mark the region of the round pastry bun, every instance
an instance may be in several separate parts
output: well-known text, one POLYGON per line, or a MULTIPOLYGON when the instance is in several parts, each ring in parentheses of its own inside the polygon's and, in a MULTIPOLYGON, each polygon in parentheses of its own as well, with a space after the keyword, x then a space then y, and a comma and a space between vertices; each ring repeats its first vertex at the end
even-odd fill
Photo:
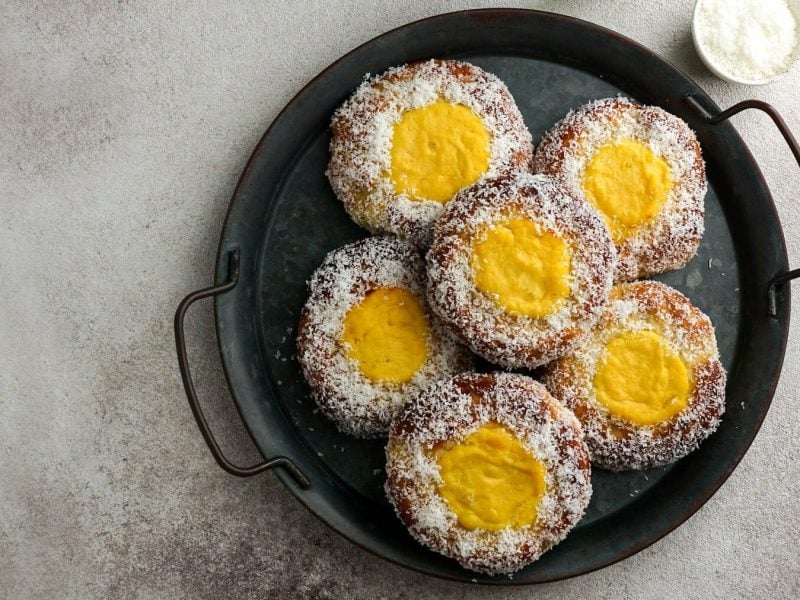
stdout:
POLYGON ((591 497, 590 459, 579 424, 572 413, 553 398, 541 384, 526 376, 508 373, 479 374, 463 373, 431 385, 405 406, 393 422, 387 447, 387 494, 399 517, 418 541, 432 549, 456 560, 466 568, 491 574, 513 572, 532 562, 564 538, 580 519, 591 497), (442 479, 435 452, 444 444, 458 443, 488 424, 497 424, 509 431, 524 448, 544 466, 545 490, 539 502, 534 523, 521 526, 510 526, 497 530, 464 527, 456 514, 439 491, 442 479))
POLYGON ((365 80, 354 93, 334 114, 331 125, 330 159, 327 176, 335 193, 355 222, 374 233, 392 233, 425 248, 430 242, 433 225, 445 207, 444 201, 425 198, 412 199, 407 193, 398 190, 391 180, 393 133, 404 114, 442 101, 467 108, 479 119, 490 138, 487 168, 478 180, 508 173, 521 168, 530 169, 532 154, 531 136, 516 105, 505 84, 495 76, 469 63, 450 60, 429 60, 395 67, 378 76, 365 80))
POLYGON ((581 422, 595 465, 616 471, 648 468, 666 465, 687 455, 716 430, 725 409, 726 372, 720 362, 713 327, 709 319, 680 292, 664 284, 651 280, 615 285, 608 306, 587 340, 573 351, 545 367, 541 380, 550 392, 573 411, 581 422), (685 366, 689 383, 687 404, 669 418, 648 424, 638 423, 611 412, 597 397, 595 379, 607 344, 618 336, 637 332, 653 332, 658 334, 685 366))
POLYGON ((664 203, 655 214, 624 238, 616 241, 617 257, 616 282, 625 281, 682 267, 694 257, 704 232, 704 199, 707 188, 705 166, 695 134, 683 120, 658 107, 640 105, 621 96, 594 101, 570 112, 546 133, 537 148, 534 159, 534 171, 558 176, 580 190, 587 167, 600 149, 627 140, 635 141, 650 149, 653 155, 667 161, 672 182, 664 203))
POLYGON ((534 368, 557 358, 579 344, 601 313, 612 285, 614 265, 614 249, 607 230, 597 213, 574 188, 551 176, 519 173, 507 177, 491 179, 463 190, 448 206, 436 226, 434 240, 427 255, 428 271, 428 299, 432 309, 448 326, 458 338, 477 354, 494 363, 509 368, 534 368), (523 218, 531 221, 543 230, 564 240, 570 252, 568 295, 559 301, 550 313, 540 317, 512 313, 476 286, 476 273, 472 263, 473 246, 487 229, 507 222, 509 218, 523 218))
POLYGON ((371 237, 342 247, 330 252, 309 281, 309 296, 301 314, 297 337, 298 357, 313 396, 324 414, 334 421, 341 431, 360 437, 373 437, 385 434, 394 415, 408 399, 431 382, 470 368, 472 364, 471 354, 458 344, 430 311, 425 302, 425 272, 423 260, 414 246, 395 237, 371 237), (362 372, 357 361, 351 357, 347 343, 342 340, 345 319, 349 311, 375 290, 398 288, 408 291, 420 304, 427 325, 425 344, 427 351, 423 362, 408 381, 400 383, 372 380, 362 372))

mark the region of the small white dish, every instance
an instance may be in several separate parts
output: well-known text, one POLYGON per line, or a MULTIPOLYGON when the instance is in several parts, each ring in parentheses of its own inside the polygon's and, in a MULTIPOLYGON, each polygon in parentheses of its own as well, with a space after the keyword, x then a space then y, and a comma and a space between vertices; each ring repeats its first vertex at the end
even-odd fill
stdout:
MULTIPOLYGON (((716 76, 728 82, 754 86, 765 85, 773 82, 785 76, 792 68, 800 56, 800 36, 796 45, 789 63, 784 70, 774 76, 768 78, 757 80, 744 79, 727 72, 716 63, 713 60, 705 49, 698 33, 699 8, 705 0, 697 0, 694 7, 691 28, 692 38, 695 49, 703 64, 716 76)), ((790 9, 794 13, 800 28, 800 1, 794 0, 790 0, 788 4, 790 9)))

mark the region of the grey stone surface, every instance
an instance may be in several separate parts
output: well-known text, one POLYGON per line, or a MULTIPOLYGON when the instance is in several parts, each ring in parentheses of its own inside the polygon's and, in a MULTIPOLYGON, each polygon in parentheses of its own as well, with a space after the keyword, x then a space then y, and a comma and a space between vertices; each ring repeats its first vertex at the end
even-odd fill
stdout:
MULTIPOLYGON (((210 282, 216 240, 234 183, 256 141, 280 109, 307 80, 347 50, 390 28, 430 14, 494 3, 453 1, 448 3, 382 2, 12 2, 0 0, 0 392, 0 597, 9 598, 755 598, 800 598, 799 547, 795 536, 800 523, 800 419, 796 412, 800 347, 797 326, 792 326, 784 373, 763 429, 737 471, 709 503, 674 533, 632 558, 594 574, 533 589, 487 589, 441 582, 397 568, 350 545, 305 511, 269 474, 242 482, 223 473, 212 461, 185 403, 174 357, 171 316, 181 296, 210 282)), ((752 96, 777 104, 795 131, 800 133, 800 67, 781 81, 759 89, 728 85, 706 72, 692 50, 688 31, 691 1, 553 0, 503 3, 567 13, 611 27, 653 48, 697 80, 722 106, 752 96)), ((207 411, 228 454, 243 462, 257 458, 228 398, 218 364, 209 305, 194 310, 190 320, 190 353, 207 411)), ((735 121, 764 170, 778 204, 793 264, 800 265, 800 170, 765 116, 744 114, 735 121)))

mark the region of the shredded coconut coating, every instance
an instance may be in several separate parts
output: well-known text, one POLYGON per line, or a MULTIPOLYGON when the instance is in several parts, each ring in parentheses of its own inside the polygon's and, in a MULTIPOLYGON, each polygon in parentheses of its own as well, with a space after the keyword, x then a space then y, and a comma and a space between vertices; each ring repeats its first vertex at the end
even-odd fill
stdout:
POLYGON ((575 412, 582 425, 595 465, 615 471, 650 468, 669 464, 687 455, 716 430, 725 409, 726 373, 720 362, 713 326, 708 318, 681 293, 661 282, 641 281, 614 286, 607 308, 588 339, 571 353, 548 365, 543 372, 542 381, 552 394, 575 412), (653 330, 664 338, 673 352, 680 356, 690 371, 692 388, 687 407, 668 421, 651 426, 636 425, 614 416, 596 400, 593 382, 602 350, 611 339, 624 331, 653 330))
POLYGON ((580 343, 602 312, 612 285, 615 254, 609 234, 599 215, 580 193, 562 181, 551 176, 519 173, 512 176, 490 180, 464 189, 449 204, 436 226, 434 241, 427 255, 428 269, 428 300, 433 310, 468 347, 488 360, 509 368, 534 368, 555 359, 580 343), (550 315, 540 318, 510 315, 492 299, 477 289, 471 264, 472 241, 484 227, 508 219, 510 215, 526 217, 562 238, 568 244, 571 254, 570 291, 550 315))
POLYGON ((538 559, 542 554, 561 541, 582 517, 592 494, 590 460, 580 426, 573 413, 553 398, 541 384, 524 375, 505 373, 484 374, 464 373, 450 379, 435 383, 406 405, 393 422, 387 447, 387 495, 398 515, 418 541, 438 552, 455 559, 466 568, 491 574, 511 573, 538 559), (499 531, 469 530, 460 525, 456 515, 436 489, 442 481, 433 451, 436 445, 448 441, 460 441, 490 421, 506 426, 527 450, 546 466, 545 493, 540 502, 536 522, 523 528, 508 527, 499 531))
POLYGON ((425 267, 421 256, 413 245, 394 237, 372 237, 342 247, 329 253, 309 282, 309 297, 302 311, 297 336, 298 356, 304 375, 321 410, 344 432, 360 437, 375 437, 385 434, 394 415, 407 400, 430 383, 472 367, 472 356, 455 341, 425 304, 425 267), (428 323, 427 358, 409 382, 402 384, 388 384, 372 381, 361 373, 356 362, 348 356, 347 349, 341 339, 344 319, 349 309, 364 299, 368 292, 383 287, 403 287, 413 293, 425 311, 428 323))
POLYGON ((326 173, 334 191, 356 223, 374 233, 392 233, 423 247, 429 246, 434 222, 444 210, 443 203, 432 200, 413 200, 404 194, 398 194, 389 178, 393 129, 404 112, 442 100, 468 107, 478 116, 492 137, 487 171, 480 180, 531 167, 532 141, 522 116, 505 84, 495 76, 471 64, 448 60, 430 60, 395 67, 378 76, 365 80, 354 93, 334 114, 331 125, 330 161, 326 173))
POLYGON ((649 147, 654 154, 665 159, 670 168, 673 184, 663 207, 655 216, 626 239, 617 244, 617 269, 615 281, 625 281, 682 267, 694 257, 704 232, 704 199, 707 188, 705 166, 695 134, 683 120, 657 107, 639 105, 624 97, 598 100, 571 111, 544 136, 535 153, 533 171, 558 176, 579 189, 588 163, 602 146, 626 140, 634 140, 649 147))

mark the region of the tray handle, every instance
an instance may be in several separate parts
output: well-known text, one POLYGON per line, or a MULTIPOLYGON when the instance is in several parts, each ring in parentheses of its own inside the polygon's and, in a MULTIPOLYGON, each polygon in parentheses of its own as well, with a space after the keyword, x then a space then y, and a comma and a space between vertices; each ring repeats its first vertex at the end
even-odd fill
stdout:
MULTIPOLYGON (((707 123, 711 125, 716 125, 747 109, 755 109, 766 113, 772 120, 788 145, 799 166, 800 166, 800 146, 783 118, 773 106, 763 101, 757 100, 748 100, 740 102, 715 115, 711 114, 700 102, 696 96, 689 95, 684 98, 687 105, 707 123)), ((772 317, 776 317, 776 290, 787 282, 800 277, 800 269, 795 269, 774 276, 769 282, 767 287, 768 307, 768 314, 772 317)))
POLYGON ((190 371, 185 339, 184 323, 187 310, 195 301, 225 293, 235 287, 239 279, 240 253, 239 248, 232 248, 228 255, 228 279, 222 284, 198 290, 187 295, 178 306, 175 316, 174 327, 179 368, 190 407, 203 437, 216 461, 222 469, 233 475, 240 477, 249 477, 277 467, 282 467, 291 475, 301 488, 306 489, 311 485, 309 478, 287 457, 281 456, 267 459, 260 463, 247 467, 240 467, 231 462, 225 457, 214 436, 200 406, 190 371))

